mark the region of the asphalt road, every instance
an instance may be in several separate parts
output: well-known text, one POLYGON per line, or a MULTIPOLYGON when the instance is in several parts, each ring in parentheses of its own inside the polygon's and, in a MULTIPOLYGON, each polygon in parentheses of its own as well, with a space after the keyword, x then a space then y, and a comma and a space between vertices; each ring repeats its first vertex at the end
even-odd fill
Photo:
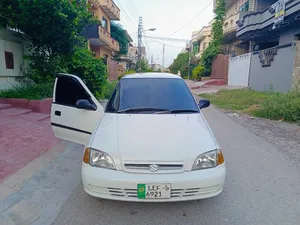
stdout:
POLYGON ((205 200, 175 203, 140 203, 120 202, 96 199, 85 194, 80 183, 60 212, 52 225, 110 225, 141 224, 145 225, 160 224, 227 225, 300 225, 300 165, 275 146, 234 121, 231 117, 212 107, 203 111, 218 141, 224 152, 227 165, 227 178, 224 191, 217 197, 205 200))

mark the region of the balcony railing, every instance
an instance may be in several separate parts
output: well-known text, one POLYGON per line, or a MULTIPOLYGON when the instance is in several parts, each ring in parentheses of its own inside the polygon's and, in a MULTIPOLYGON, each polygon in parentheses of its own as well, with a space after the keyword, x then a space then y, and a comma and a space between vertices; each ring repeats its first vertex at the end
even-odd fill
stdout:
POLYGON ((240 12, 240 16, 238 22, 237 33, 237 37, 241 38, 246 40, 249 37, 254 35, 255 36, 258 31, 266 30, 266 28, 271 27, 271 29, 275 30, 282 27, 287 25, 300 19, 299 17, 300 9, 300 0, 286 0, 285 6, 284 19, 283 23, 277 25, 279 26, 274 27, 275 13, 274 9, 270 6, 262 11, 254 12, 240 12))
POLYGON ((120 10, 117 6, 113 1, 114 0, 98 0, 96 1, 100 2, 100 6, 108 16, 111 20, 120 20, 120 10))
POLYGON ((239 11, 238 13, 231 15, 227 18, 225 18, 223 28, 223 33, 225 36, 230 33, 235 32, 236 32, 237 28, 237 24, 236 24, 239 19, 239 11))
POLYGON ((99 36, 100 40, 101 40, 105 43, 106 43, 109 48, 113 51, 114 51, 118 52, 119 50, 119 44, 116 40, 111 37, 110 33, 109 33, 101 26, 99 26, 99 36))
POLYGON ((98 0, 88 0, 88 2, 91 6, 93 8, 99 8, 100 6, 100 1, 98 0))

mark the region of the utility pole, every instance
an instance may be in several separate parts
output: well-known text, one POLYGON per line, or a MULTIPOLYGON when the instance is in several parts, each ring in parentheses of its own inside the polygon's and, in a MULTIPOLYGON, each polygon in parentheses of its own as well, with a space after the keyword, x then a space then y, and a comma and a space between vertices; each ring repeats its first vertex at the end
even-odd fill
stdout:
POLYGON ((165 44, 163 44, 163 50, 162 63, 163 70, 164 70, 164 66, 165 52, 165 44))
POLYGON ((153 70, 153 55, 152 53, 151 60, 151 67, 153 70))
POLYGON ((189 57, 188 70, 188 80, 190 80, 190 71, 191 57, 191 43, 189 43, 189 48, 188 49, 189 53, 189 57))
POLYGON ((139 17, 138 33, 138 70, 140 70, 141 57, 142 51, 142 38, 143 26, 142 17, 139 17))

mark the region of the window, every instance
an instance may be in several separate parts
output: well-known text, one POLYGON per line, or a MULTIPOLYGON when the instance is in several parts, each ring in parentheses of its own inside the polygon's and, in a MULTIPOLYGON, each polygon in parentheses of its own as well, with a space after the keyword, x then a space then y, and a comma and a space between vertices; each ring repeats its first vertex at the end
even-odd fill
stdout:
POLYGON ((125 78, 120 81, 119 85, 116 90, 113 94, 109 102, 107 107, 107 111, 112 113, 116 112, 120 110, 131 108, 157 108, 171 110, 199 110, 192 95, 188 88, 183 80, 179 79, 169 78, 125 78))
POLYGON ((107 19, 104 17, 102 17, 102 24, 101 24, 103 28, 107 31, 108 30, 108 26, 107 19))
POLYGON ((75 78, 65 77, 58 77, 56 88, 55 102, 59 104, 71 106, 75 107, 77 100, 82 99, 91 100, 89 95, 82 86, 75 78))
POLYGON ((108 56, 109 55, 105 54, 103 56, 103 61, 106 66, 107 64, 108 56))
POLYGON ((5 51, 5 57, 6 69, 14 69, 14 56, 12 52, 9 52, 5 51))
POLYGON ((300 33, 295 35, 295 40, 298 41, 300 40, 300 33))

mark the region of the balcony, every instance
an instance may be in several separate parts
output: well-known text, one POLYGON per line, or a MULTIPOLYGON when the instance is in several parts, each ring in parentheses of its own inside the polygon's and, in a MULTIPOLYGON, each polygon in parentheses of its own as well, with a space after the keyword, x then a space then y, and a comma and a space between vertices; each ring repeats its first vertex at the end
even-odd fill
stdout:
POLYGON ((232 15, 227 18, 225 18, 223 28, 223 32, 224 36, 226 36, 232 33, 236 33, 237 29, 237 24, 236 24, 239 19, 239 13, 237 13, 232 15))
POLYGON ((100 6, 100 2, 97 0, 88 0, 88 2, 91 6, 93 8, 99 8, 100 6))
POLYGON ((120 10, 117 6, 113 1, 114 0, 97 0, 100 4, 100 6, 103 10, 108 16, 111 20, 120 20, 120 10))
POLYGON ((102 46, 109 49, 111 51, 115 52, 119 52, 120 49, 119 44, 116 40, 111 37, 110 33, 107 32, 103 27, 99 26, 91 25, 93 26, 88 26, 83 33, 83 36, 89 39, 91 45, 96 46, 102 46))
POLYGON ((290 27, 294 24, 299 23, 300 17, 300 0, 287 0, 285 7, 284 21, 276 26, 274 26, 275 14, 275 10, 270 6, 262 11, 252 12, 240 12, 237 29, 237 37, 244 41, 250 41, 255 40, 263 37, 267 39, 271 36, 275 36, 279 34, 278 30, 290 27))
POLYGON ((193 32, 192 37, 192 43, 199 41, 201 41, 205 39, 206 37, 211 36, 211 26, 207 26, 203 27, 200 31, 196 32, 193 32))

